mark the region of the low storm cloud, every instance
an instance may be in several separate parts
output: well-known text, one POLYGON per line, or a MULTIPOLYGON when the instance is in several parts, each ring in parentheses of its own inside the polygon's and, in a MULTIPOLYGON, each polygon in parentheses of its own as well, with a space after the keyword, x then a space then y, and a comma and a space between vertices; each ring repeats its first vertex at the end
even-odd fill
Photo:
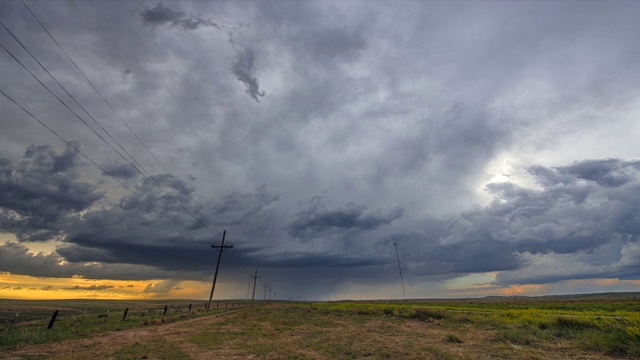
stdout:
POLYGON ((161 2, 152 7, 146 7, 140 14, 141 17, 144 23, 152 26, 165 25, 183 30, 196 30, 202 26, 211 26, 218 29, 223 27, 212 20, 201 15, 196 16, 192 15, 187 16, 184 11, 176 11, 162 4, 161 2))

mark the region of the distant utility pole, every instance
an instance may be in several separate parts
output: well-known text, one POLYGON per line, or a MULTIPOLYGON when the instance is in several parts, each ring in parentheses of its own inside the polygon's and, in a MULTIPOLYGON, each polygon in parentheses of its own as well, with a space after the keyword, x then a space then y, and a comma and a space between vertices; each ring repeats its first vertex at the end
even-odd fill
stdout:
POLYGON ((249 273, 249 280, 247 290, 247 294, 246 299, 248 302, 249 298, 249 295, 250 285, 253 274, 251 273, 249 273))
POLYGON ((219 250, 219 253, 214 277, 210 296, 207 308, 208 310, 206 311, 209 311, 211 307, 212 298, 213 296, 217 278, 220 262, 222 253, 227 250, 233 248, 233 245, 229 245, 225 246, 224 243, 226 235, 226 229, 223 233, 222 244, 218 246, 214 245, 210 246, 219 250))
POLYGON ((263 300, 266 300, 266 295, 268 284, 265 282, 264 286, 263 284, 264 290, 264 295, 263 300))
POLYGON ((256 283, 257 279, 261 277, 258 277, 257 274, 257 268, 255 271, 255 275, 254 275, 250 277, 254 279, 253 293, 252 297, 252 301, 253 303, 255 299, 255 295, 256 283))
POLYGON ((272 289, 269 285, 269 291, 268 289, 269 295, 269 300, 273 299, 271 297, 272 289))
POLYGON ((397 247, 397 243, 394 242, 394 245, 396 253, 400 276, 402 285, 403 293, 405 301, 406 301, 406 294, 403 279, 400 263, 397 247))

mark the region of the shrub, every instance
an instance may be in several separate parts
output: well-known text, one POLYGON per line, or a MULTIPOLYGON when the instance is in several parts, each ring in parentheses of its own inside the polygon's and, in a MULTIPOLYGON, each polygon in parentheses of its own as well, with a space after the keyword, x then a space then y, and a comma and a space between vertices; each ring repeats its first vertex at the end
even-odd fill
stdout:
POLYGON ((576 317, 558 317, 556 320, 556 325, 560 327, 574 330, 578 330, 593 329, 597 328, 597 325, 593 322, 589 320, 585 319, 581 319, 576 317))
POLYGON ((431 320, 438 320, 445 319, 446 317, 444 312, 438 310, 434 310, 426 308, 418 308, 413 311, 413 312, 410 317, 424 321, 431 320))
POLYGON ((446 341, 451 343, 455 343, 460 344, 464 342, 457 336, 452 334, 448 334, 446 337, 446 341))
POLYGON ((634 326, 630 326, 632 327, 627 327, 626 330, 627 335, 634 339, 640 340, 640 327, 634 326))
POLYGON ((464 324, 472 323, 473 321, 473 320, 469 315, 463 314, 461 315, 459 315, 455 316, 455 320, 461 323, 466 323, 464 324))
POLYGON ((530 345, 534 342, 531 334, 524 329, 518 328, 506 328, 502 330, 501 335, 501 339, 512 344, 521 345, 530 345))
POLYGON ((592 332, 584 334, 583 341, 583 345, 588 349, 604 352, 605 354, 618 357, 633 358, 640 358, 640 342, 634 340, 625 330, 619 329, 614 329, 610 332, 592 332))

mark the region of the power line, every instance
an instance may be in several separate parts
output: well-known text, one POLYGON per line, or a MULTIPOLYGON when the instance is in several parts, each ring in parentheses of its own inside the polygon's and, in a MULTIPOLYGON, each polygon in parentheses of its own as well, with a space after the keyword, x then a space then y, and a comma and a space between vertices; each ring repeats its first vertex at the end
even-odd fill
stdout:
POLYGON ((0 90, 0 93, 12 102, 40 124, 61 140, 71 148, 73 149, 104 173, 112 178, 129 191, 154 209, 167 218, 182 228, 187 232, 193 231, 171 216, 165 211, 160 209, 152 203, 147 200, 141 195, 101 166, 85 154, 76 146, 71 142, 67 140, 33 114, 2 90, 0 90))
MULTIPOLYGON (((0 46, 17 62, 37 81, 77 118, 124 160, 145 178, 150 180, 152 183, 173 200, 175 201, 177 205, 199 223, 206 228, 213 234, 214 232, 211 228, 182 205, 177 198, 167 191, 153 176, 148 173, 145 168, 134 159, 110 134, 107 130, 103 128, 95 118, 76 100, 74 96, 69 93, 63 85, 58 82, 55 78, 20 41, 8 30, 4 24, 0 23, 5 29, 21 46, 42 68, 65 92, 107 135, 141 168, 144 172, 137 167, 121 153, 116 149, 101 135, 94 129, 72 109, 32 72, 15 56, 6 48, 1 43, 0 46)), ((181 182, 175 181, 182 186, 181 182)))
MULTIPOLYGON (((136 133, 133 130, 119 113, 115 109, 102 93, 98 89, 51 33, 30 7, 26 4, 24 0, 20 0, 28 11, 53 42, 62 52, 69 61, 116 116, 146 150, 175 182, 186 193, 190 192, 167 168, 136 133)), ((115 143, 145 172, 155 185, 161 189, 166 194, 170 197, 186 212, 199 223, 212 232, 211 228, 182 205, 173 195, 166 191, 158 181, 130 154, 126 150, 83 108, 78 104, 115 143)), ((198 210, 204 210, 204 208, 194 196, 193 203, 198 206, 198 210)), ((60 86, 64 88, 54 77, 49 74, 60 86)), ((67 93, 75 102, 75 98, 67 92, 67 93)), ((31 56, 44 68, 33 55, 31 56)), ((209 223, 211 219, 206 217, 209 223)), ((139 173, 141 171, 136 168, 139 173)))
MULTIPOLYGON (((21 0, 22 3, 42 28, 78 71, 94 90, 112 111, 118 118, 157 162, 172 179, 187 193, 190 192, 184 186, 165 166, 159 159, 142 140, 133 130, 128 124, 120 115, 110 103, 94 85, 71 57, 48 30, 31 9, 23 0, 21 0)), ((201 211, 204 207, 199 204, 197 200, 194 197, 194 201, 200 208, 201 211)))
POLYGON ((229 254, 230 259, 229 260, 230 262, 238 267, 240 267, 242 271, 247 271, 251 272, 250 269, 250 268, 243 264, 243 263, 242 259, 237 256, 234 252, 233 252, 229 254))
POLYGON ((167 212, 162 210, 147 200, 141 195, 127 185, 86 155, 77 147, 71 142, 67 140, 39 119, 2 90, 0 90, 0 93, 17 106, 57 137, 103 172, 115 180, 121 185, 136 196, 159 212, 161 214, 165 216, 183 228, 187 231, 193 231, 167 214, 167 212))
MULTIPOLYGON (((181 204, 179 200, 165 189, 159 181, 152 175, 108 132, 77 100, 46 68, 3 23, 2 25, 5 29, 14 39, 58 85, 85 113, 131 160, 127 158, 110 144, 110 143, 90 126, 74 111, 35 75, 19 60, 6 48, 0 44, 7 53, 17 62, 64 106, 71 112, 86 126, 125 161, 144 177, 152 183, 169 197, 175 201, 177 205, 212 234, 214 234, 214 230, 181 204)), ((115 109, 83 72, 77 64, 52 35, 25 2, 21 0, 23 4, 47 34, 63 53, 72 64, 111 110, 158 163, 174 181, 186 193, 190 192, 166 167, 124 120, 115 109)), ((79 151, 79 149, 72 147, 104 172, 113 178, 134 194, 166 216, 168 216, 165 212, 160 210, 155 206, 143 197, 79 151)), ((193 230, 183 225, 173 218, 168 217, 188 232, 193 230)), ((200 210, 204 209, 194 197, 193 202, 198 205, 200 210)), ((42 123, 47 128, 56 134, 51 128, 42 123)), ((3 92, 12 102, 14 100, 10 98, 3 92)), ((16 104, 26 111, 23 107, 16 103, 16 104)), ((32 117, 34 116, 27 111, 32 117)))

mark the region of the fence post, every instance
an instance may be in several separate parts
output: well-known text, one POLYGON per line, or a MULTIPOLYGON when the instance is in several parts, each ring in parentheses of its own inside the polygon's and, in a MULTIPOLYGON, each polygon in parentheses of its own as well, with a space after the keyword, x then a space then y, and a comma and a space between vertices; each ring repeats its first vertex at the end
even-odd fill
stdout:
POLYGON ((86 314, 86 310, 84 310, 82 317, 79 323, 79 327, 80 325, 81 327, 86 314))
POLYGON ((52 329, 53 326, 57 316, 59 312, 59 310, 55 310, 55 311, 48 325, 47 329, 52 329))
POLYGON ((164 309, 163 318, 166 314, 168 309, 168 305, 166 305, 164 309))
POLYGON ((192 304, 189 304, 189 310, 187 311, 191 312, 192 306, 192 304))
POLYGON ((126 308, 126 309, 123 316, 122 321, 125 321, 129 308, 126 308))
POLYGON ((17 312, 10 326, 7 331, 7 332, 11 330, 17 319, 19 314, 19 312, 17 312))

